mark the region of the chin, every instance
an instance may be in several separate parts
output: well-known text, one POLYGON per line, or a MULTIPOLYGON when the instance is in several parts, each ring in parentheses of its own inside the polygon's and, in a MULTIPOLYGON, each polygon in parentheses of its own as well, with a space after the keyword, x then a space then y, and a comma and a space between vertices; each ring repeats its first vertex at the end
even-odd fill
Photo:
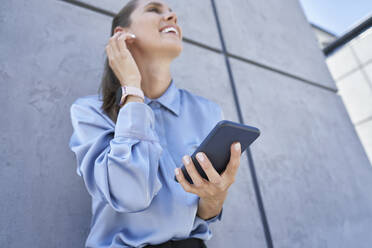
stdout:
POLYGON ((179 51, 175 51, 171 54, 167 56, 174 58, 173 59, 177 58, 180 54, 181 54, 182 50, 177 50, 179 51))
POLYGON ((181 53, 183 49, 182 43, 181 45, 175 46, 172 47, 172 50, 169 46, 167 50, 173 55, 175 56, 173 57, 178 57, 181 53))

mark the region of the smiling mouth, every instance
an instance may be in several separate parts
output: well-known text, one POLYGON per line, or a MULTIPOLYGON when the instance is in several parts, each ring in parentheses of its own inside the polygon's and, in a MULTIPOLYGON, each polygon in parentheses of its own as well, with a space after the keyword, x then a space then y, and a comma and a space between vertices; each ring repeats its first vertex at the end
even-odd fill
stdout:
POLYGON ((179 36, 178 31, 175 27, 169 26, 171 27, 162 28, 162 31, 161 29, 160 33, 165 34, 172 34, 177 36, 178 38, 179 36))
POLYGON ((177 38, 179 41, 180 38, 178 34, 174 32, 167 32, 163 33, 165 32, 161 32, 160 31, 161 35, 168 35, 173 36, 177 38))
POLYGON ((178 34, 174 32, 169 32, 163 33, 165 32, 161 32, 159 33, 166 34, 172 34, 178 36, 178 34))

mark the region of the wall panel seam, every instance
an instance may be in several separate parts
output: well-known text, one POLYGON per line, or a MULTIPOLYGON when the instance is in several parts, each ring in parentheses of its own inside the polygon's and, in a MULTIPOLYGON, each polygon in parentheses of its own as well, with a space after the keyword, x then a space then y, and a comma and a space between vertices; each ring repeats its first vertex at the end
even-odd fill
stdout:
MULTIPOLYGON (((259 210, 260 218, 261 222, 264 232, 266 244, 268 248, 273 248, 273 244, 271 236, 270 229, 267 219, 264 204, 261 195, 259 184, 257 178, 254 164, 251 152, 249 146, 246 151, 248 162, 250 172, 252 180, 252 184, 254 191, 259 210)), ((237 93, 233 75, 229 59, 228 53, 226 48, 221 26, 220 23, 216 5, 214 0, 211 0, 212 7, 215 19, 223 53, 230 81, 230 84, 232 88, 233 94, 234 99, 240 123, 244 123, 243 116, 241 111, 240 104, 237 93)))

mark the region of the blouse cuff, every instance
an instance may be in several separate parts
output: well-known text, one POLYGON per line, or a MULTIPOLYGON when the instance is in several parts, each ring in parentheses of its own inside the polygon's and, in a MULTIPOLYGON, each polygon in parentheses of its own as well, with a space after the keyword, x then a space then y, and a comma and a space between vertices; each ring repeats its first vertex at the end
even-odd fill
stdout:
POLYGON ((115 127, 115 132, 114 137, 123 137, 136 138, 142 140, 155 141, 159 141, 155 134, 155 125, 154 127, 155 119, 154 114, 152 109, 146 103, 136 102, 127 102, 119 111, 117 121, 115 127))
POLYGON ((218 220, 222 221, 221 220, 222 216, 223 208, 222 208, 219 214, 217 216, 204 220, 209 224, 215 222, 218 220))

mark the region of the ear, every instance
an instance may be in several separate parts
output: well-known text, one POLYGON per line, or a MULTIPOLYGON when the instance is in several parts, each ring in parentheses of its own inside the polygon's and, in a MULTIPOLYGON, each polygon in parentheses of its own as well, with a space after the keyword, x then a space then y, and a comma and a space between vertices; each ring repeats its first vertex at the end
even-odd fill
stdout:
POLYGON ((122 31, 123 32, 127 32, 127 29, 120 26, 116 26, 118 27, 115 27, 114 31, 114 35, 116 32, 122 31))
MULTIPOLYGON (((120 26, 116 26, 118 27, 115 27, 114 31, 114 35, 116 32, 122 31, 120 32, 127 32, 132 33, 130 29, 128 28, 124 28, 120 26)), ((132 44, 134 41, 134 39, 128 39, 126 40, 128 44, 132 44)))

